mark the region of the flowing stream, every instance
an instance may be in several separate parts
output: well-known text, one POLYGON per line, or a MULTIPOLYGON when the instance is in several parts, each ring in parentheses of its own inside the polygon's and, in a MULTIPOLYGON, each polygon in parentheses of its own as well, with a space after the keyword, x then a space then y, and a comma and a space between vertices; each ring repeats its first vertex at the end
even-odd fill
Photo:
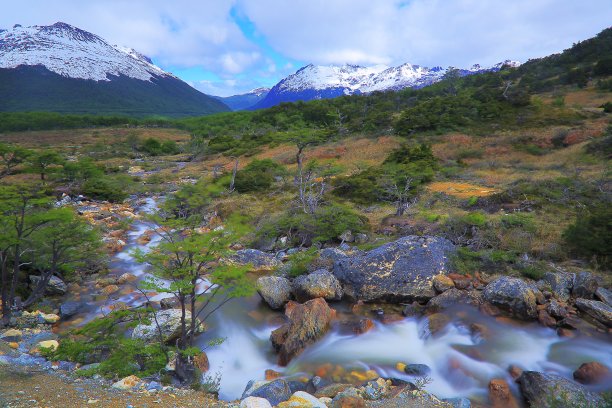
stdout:
MULTIPOLYGON (((449 317, 452 322, 434 336, 429 331, 427 319, 407 318, 391 324, 376 323, 373 329, 362 335, 348 334, 336 323, 328 334, 285 367, 278 366, 269 338, 271 332, 281 324, 282 313, 269 310, 256 295, 250 298, 233 300, 214 314, 209 324, 210 330, 199 337, 198 344, 207 352, 211 367, 208 377, 220 376, 220 398, 230 400, 239 399, 249 379, 263 380, 266 369, 273 369, 290 378, 312 375, 325 366, 342 372, 374 370, 384 377, 415 380, 396 368, 398 362, 409 364, 425 364, 431 368, 430 376, 433 381, 424 388, 441 398, 464 396, 479 400, 486 401, 488 382, 493 378, 504 378, 518 391, 507 371, 510 364, 526 369, 555 373, 571 378, 573 371, 582 363, 595 360, 612 368, 612 344, 609 337, 580 335, 574 338, 559 338, 555 331, 538 325, 496 320, 483 315, 473 308, 454 308, 449 317), (207 348, 207 343, 218 336, 227 339, 220 345, 207 348), (481 334, 474 334, 473 323, 486 328, 481 334)), ((136 262, 130 253, 137 247, 145 251, 158 244, 159 237, 155 236, 147 245, 138 245, 135 240, 147 230, 156 226, 140 220, 134 223, 128 235, 128 242, 124 249, 115 255, 111 264, 113 275, 119 276, 127 271, 141 278, 147 275, 145 266, 136 262)), ((80 322, 91 320, 102 313, 107 313, 115 302, 123 302, 132 306, 139 305, 145 300, 141 294, 125 290, 110 299, 90 298, 85 312, 78 317, 80 322)), ((139 212, 152 212, 155 208, 155 200, 149 199, 139 212)), ((347 310, 347 304, 340 303, 331 305, 340 310, 347 310)), ((164 296, 158 295, 151 300, 159 300, 164 296)))

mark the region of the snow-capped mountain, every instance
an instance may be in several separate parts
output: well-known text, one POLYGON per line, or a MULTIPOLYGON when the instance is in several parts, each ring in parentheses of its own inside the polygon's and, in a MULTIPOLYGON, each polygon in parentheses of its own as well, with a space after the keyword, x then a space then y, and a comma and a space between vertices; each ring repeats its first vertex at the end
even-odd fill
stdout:
MULTIPOLYGON (((211 113, 228 109, 222 103, 201 93, 169 73, 154 65, 150 59, 131 48, 113 45, 96 35, 59 21, 53 25, 24 27, 16 24, 12 29, 0 31, 0 75, 19 81, 36 76, 35 82, 46 89, 35 97, 24 93, 19 96, 34 102, 33 110, 53 106, 49 98, 66 93, 68 89, 80 88, 84 94, 80 96, 78 91, 68 91, 74 101, 75 111, 106 112, 118 111, 132 113, 144 110, 143 114, 162 114, 179 115, 211 113), (140 106, 129 101, 135 97, 144 98, 140 106), (131 95, 125 94, 130 88, 136 92, 131 95), (131 107, 126 110, 121 107, 127 104, 131 107), (98 103, 87 103, 93 99, 98 103), (99 103, 102 97, 106 103, 99 103)), ((7 96, 15 98, 12 102, 20 106, 20 100, 14 96, 20 92, 16 89, 7 96)), ((0 101, 0 110, 21 110, 12 108, 0 101)), ((14 84, 27 87, 27 82, 14 84)), ((66 106, 66 101, 60 104, 66 106)))
MULTIPOLYGON (((407 63, 396 67, 389 67, 382 65, 367 67, 353 65, 333 66, 335 65, 323 66, 308 65, 282 80, 271 89, 265 98, 251 108, 256 109, 270 107, 282 102, 305 101, 315 99, 333 98, 344 95, 369 93, 376 91, 398 90, 409 87, 420 88, 441 80, 448 70, 441 67, 430 68, 407 63)), ((516 66, 521 65, 517 62, 508 60, 487 68, 482 68, 477 64, 468 69, 459 69, 459 74, 463 76, 488 71, 498 71, 503 65, 516 66)))
POLYGON ((267 96, 268 92, 269 92, 271 88, 261 87, 252 90, 246 93, 225 97, 215 96, 215 98, 219 99, 234 111, 247 109, 254 105, 267 96))

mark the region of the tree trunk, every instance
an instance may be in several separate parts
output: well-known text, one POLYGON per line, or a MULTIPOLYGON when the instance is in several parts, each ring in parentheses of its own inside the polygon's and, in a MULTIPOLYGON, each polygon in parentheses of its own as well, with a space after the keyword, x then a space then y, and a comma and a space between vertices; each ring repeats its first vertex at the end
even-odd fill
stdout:
POLYGON ((230 193, 234 191, 235 181, 236 175, 238 170, 239 160, 238 158, 237 158, 234 165, 232 175, 229 191, 230 193))

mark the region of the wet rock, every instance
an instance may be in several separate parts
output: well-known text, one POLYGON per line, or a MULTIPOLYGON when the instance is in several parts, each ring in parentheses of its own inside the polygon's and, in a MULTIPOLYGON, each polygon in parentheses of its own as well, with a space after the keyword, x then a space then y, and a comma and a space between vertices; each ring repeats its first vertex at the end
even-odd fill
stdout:
POLYGON ((101 293, 108 296, 118 291, 119 289, 119 287, 117 285, 113 284, 106 286, 102 289, 101 293))
POLYGON ((334 383, 323 387, 316 391, 314 395, 319 398, 324 397, 334 398, 335 396, 353 386, 349 384, 334 383))
POLYGON ((281 309, 291 298, 292 287, 290 282, 287 278, 272 276, 258 277, 257 284, 258 292, 265 302, 273 309, 281 309))
POLYGON ((315 397, 303 391, 297 391, 291 395, 288 401, 282 402, 278 404, 277 408, 328 408, 324 403, 320 401, 315 397))
POLYGON ((441 274, 439 275, 434 276, 433 281, 433 285, 436 291, 441 293, 446 291, 455 287, 455 284, 453 280, 449 277, 441 274))
POLYGON ((389 393, 390 389, 390 381, 388 382, 384 378, 380 378, 375 381, 371 381, 366 384, 363 388, 363 392, 362 393, 365 398, 369 400, 376 400, 380 399, 384 397, 389 393))
POLYGON ((566 301, 569 299, 573 286, 575 277, 574 274, 565 273, 559 272, 546 272, 543 277, 543 281, 547 283, 550 287, 554 296, 560 300, 566 301))
POLYGON ((409 375, 411 376, 420 377, 424 377, 430 374, 431 370, 430 367, 424 364, 409 364, 404 367, 404 372, 409 375))
POLYGON ((280 261, 275 258, 273 254, 254 249, 245 249, 234 252, 236 253, 226 261, 235 265, 251 265, 253 271, 257 272, 274 270, 281 265, 280 261))
POLYGON ((544 408, 567 407, 581 407, 587 404, 594 407, 603 406, 604 400, 597 394, 589 391, 583 386, 566 379, 560 376, 532 371, 524 371, 517 381, 523 395, 530 407, 544 408))
POLYGON ((240 408, 272 408, 272 406, 268 400, 263 398, 250 396, 242 400, 240 404, 240 408))
MULTIPOLYGON (((45 289, 45 293, 49 295, 60 295, 60 296, 65 294, 67 290, 67 285, 59 278, 55 276, 52 276, 49 281, 45 289)), ((31 284, 33 288, 37 286, 41 278, 40 276, 30 275, 29 277, 31 284)))
POLYGON ((566 317, 568 314, 567 309, 562 305, 554 299, 550 301, 550 302, 547 306, 546 311, 553 317, 558 319, 562 319, 566 317))
POLYGON ((129 283, 135 282, 138 278, 134 275, 126 272, 127 273, 122 274, 117 280, 117 282, 119 285, 123 285, 129 283))
POLYGON ((306 275, 302 275, 296 278, 293 282, 293 287, 297 301, 304 301, 316 298, 321 297, 328 301, 333 300, 341 300, 343 293, 343 291, 339 281, 335 276, 325 269, 321 269, 306 275))
POLYGON ((423 391, 416 392, 406 389, 391 398, 386 398, 375 401, 368 401, 368 407, 373 408, 404 408, 408 407, 415 408, 452 408, 451 404, 444 402, 433 395, 423 391))
POLYGON ((266 399, 273 407, 280 403, 289 399, 291 395, 291 391, 288 382, 282 379, 278 379, 273 381, 250 381, 247 385, 241 399, 244 399, 252 396, 266 399))
POLYGON ((543 309, 544 310, 539 310, 538 315, 538 320, 540 324, 544 326, 553 328, 556 327, 557 323, 555 319, 551 316, 549 315, 547 311, 543 309))
POLYGON ((518 366, 514 365, 510 365, 508 369, 508 372, 510 375, 514 380, 518 379, 521 375, 523 371, 523 369, 518 366))
POLYGON ((282 375, 281 373, 271 369, 266 369, 264 373, 264 377, 266 381, 271 381, 279 378, 283 376, 282 375))
POLYGON ((608 327, 612 327, 612 307, 602 302, 594 300, 582 299, 577 299, 575 304, 578 309, 582 312, 588 315, 608 327))
POLYGON ((483 293, 486 301, 521 319, 535 319, 537 316, 536 299, 534 288, 520 279, 511 277, 501 277, 486 286, 483 293))
POLYGON ((81 302, 73 301, 67 301, 69 302, 65 302, 60 305, 60 316, 62 319, 66 319, 73 316, 77 314, 82 305, 82 303, 81 302))
POLYGON ((603 383, 611 379, 610 372, 609 368, 602 364, 598 362, 590 362, 586 363, 583 363, 578 369, 574 371, 573 378, 577 381, 583 384, 596 384, 603 383))
POLYGON ((492 379, 489 383, 489 399, 491 403, 491 408, 518 408, 519 404, 511 393, 510 388, 508 384, 505 380, 501 379, 492 379))
POLYGON ((482 294, 480 291, 474 290, 469 291, 452 288, 429 300, 427 304, 427 309, 431 311, 436 312, 452 307, 458 304, 466 304, 474 306, 479 306, 482 302, 482 294))
POLYGON ((369 331, 375 327, 374 323, 371 319, 367 318, 361 318, 353 328, 353 332, 356 334, 363 334, 369 331))
POLYGON ((332 398, 331 408, 366 408, 366 402, 361 396, 357 395, 345 395, 341 393, 333 399, 332 398))
POLYGON ((449 258, 454 252, 454 246, 450 241, 439 237, 426 237, 408 236, 374 249, 364 254, 359 254, 337 261, 334 266, 333 273, 344 286, 346 294, 352 298, 367 301, 401 301, 428 300, 436 295, 433 285, 434 276, 446 272, 449 265, 449 258))
MULTIPOLYGON (((166 342, 173 340, 180 336, 181 324, 181 310, 171 309, 155 312, 155 317, 150 316, 150 323, 148 324, 141 323, 135 327, 132 333, 132 339, 140 339, 146 342, 153 342, 158 341, 160 330, 163 341, 166 342)), ((189 327, 191 323, 191 313, 186 310, 186 323, 189 327)), ((195 325, 198 327, 201 329, 201 325, 195 325)))
POLYGON ((575 278, 573 287, 572 291, 572 295, 577 298, 592 299, 599 285, 597 280, 593 274, 584 271, 577 274, 575 278))
POLYGON ((135 375, 131 375, 131 376, 126 377, 121 380, 116 382, 112 384, 112 388, 118 389, 121 390, 128 390, 132 389, 136 387, 141 383, 141 379, 135 375))
POLYGON ((612 291, 606 289, 602 287, 600 287, 596 290, 595 295, 597 299, 598 299, 609 306, 612 306, 612 291))
POLYGON ((402 311, 402 314, 406 317, 420 316, 423 312, 424 310, 424 306, 422 306, 417 302, 413 302, 412 304, 406 305, 402 311))
POLYGON ((317 298, 302 304, 291 302, 286 307, 285 314, 289 318, 289 322, 272 332, 271 339, 274 347, 279 353, 279 365, 285 365, 294 357, 301 353, 308 345, 312 344, 322 337, 329 329, 333 318, 335 317, 335 310, 331 309, 323 298, 317 298))
POLYGON ((17 342, 21 341, 23 334, 21 330, 13 329, 8 329, 0 334, 0 340, 11 343, 12 342, 17 342))
POLYGON ((435 335, 443 330, 450 322, 450 318, 442 313, 436 313, 428 316, 428 328, 432 335, 435 335))

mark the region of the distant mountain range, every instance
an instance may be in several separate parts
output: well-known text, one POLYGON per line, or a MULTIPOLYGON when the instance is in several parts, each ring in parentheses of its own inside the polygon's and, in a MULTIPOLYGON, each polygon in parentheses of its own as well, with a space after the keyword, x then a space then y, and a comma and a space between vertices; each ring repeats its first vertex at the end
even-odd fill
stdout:
MULTIPOLYGON (((382 65, 367 67, 353 65, 333 66, 322 66, 308 65, 300 69, 294 74, 290 75, 279 82, 259 101, 247 109, 260 109, 274 106, 283 102, 306 101, 316 99, 332 98, 345 95, 370 93, 376 91, 398 90, 409 87, 419 88, 432 84, 441 80, 448 70, 441 67, 428 68, 407 63, 396 67, 389 67, 382 65)), ((497 71, 506 65, 514 67, 519 66, 519 62, 507 60, 490 67, 483 68, 479 65, 475 65, 468 69, 458 69, 458 73, 462 76, 491 71, 497 71)))
POLYGON ((222 102, 193 88, 173 75, 154 65, 150 59, 132 49, 113 45, 96 35, 59 21, 53 25, 24 27, 17 25, 8 30, 0 30, 0 111, 50 111, 72 113, 89 113, 122 114, 139 116, 160 115, 177 117, 208 114, 230 110, 222 102))
POLYGON ((266 97, 270 90, 270 88, 261 87, 252 90, 246 93, 227 97, 214 96, 218 99, 224 103, 230 108, 235 111, 238 110, 244 110, 249 108, 255 105, 260 101, 266 97))

